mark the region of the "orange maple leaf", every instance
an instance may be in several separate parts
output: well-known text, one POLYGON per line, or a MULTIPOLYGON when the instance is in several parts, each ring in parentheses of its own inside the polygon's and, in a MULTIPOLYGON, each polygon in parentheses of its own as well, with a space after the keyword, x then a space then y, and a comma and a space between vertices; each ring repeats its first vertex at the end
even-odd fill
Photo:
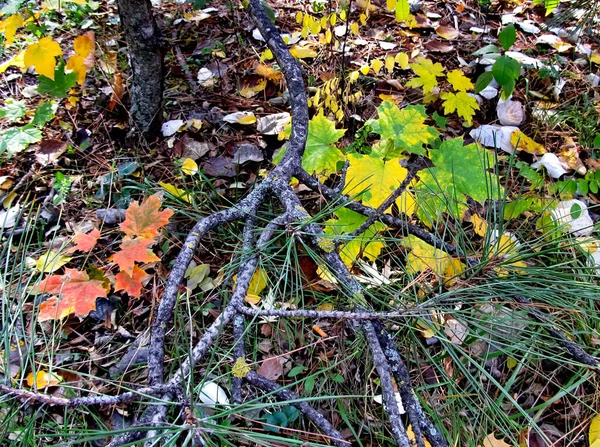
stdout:
POLYGON ((97 241, 101 235, 100 231, 94 228, 91 232, 86 234, 82 233, 78 233, 73 236, 73 241, 76 245, 69 250, 69 254, 78 250, 84 252, 88 252, 92 250, 95 246, 97 241))
POLYGON ((61 319, 68 316, 73 313, 78 316, 86 316, 91 311, 96 309, 96 298, 101 297, 106 297, 108 292, 101 280, 91 280, 86 272, 66 268, 64 275, 49 275, 34 288, 34 293, 48 293, 60 295, 60 299, 57 297, 52 297, 40 304, 40 309, 38 317, 39 322, 54 319, 61 319))
POLYGON ((132 203, 126 211, 126 219, 120 225, 123 232, 128 236, 152 239, 158 235, 158 229, 166 225, 173 214, 173 210, 168 210, 158 211, 161 204, 160 199, 158 195, 154 195, 149 197, 139 205, 137 202, 132 203))
POLYGON ((133 270, 133 274, 131 277, 127 272, 123 271, 119 272, 115 277, 116 281, 115 286, 115 291, 124 290, 129 296, 134 297, 140 297, 142 288, 143 288, 142 280, 148 276, 147 272, 136 265, 134 265, 133 270))
POLYGON ((155 262, 161 260, 147 247, 155 242, 153 239, 147 238, 140 238, 132 239, 126 237, 120 245, 121 251, 117 252, 112 256, 112 260, 119 266, 121 270, 127 273, 130 277, 133 275, 134 265, 135 262, 155 262))

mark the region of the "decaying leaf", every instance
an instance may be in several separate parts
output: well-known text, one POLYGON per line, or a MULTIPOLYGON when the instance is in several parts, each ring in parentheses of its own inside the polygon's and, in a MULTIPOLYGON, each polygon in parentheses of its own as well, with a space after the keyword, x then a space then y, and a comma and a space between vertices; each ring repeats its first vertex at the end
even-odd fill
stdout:
POLYGON ((59 375, 55 373, 50 373, 46 371, 38 371, 35 374, 30 372, 26 378, 27 385, 36 389, 41 389, 58 385, 63 381, 63 378, 59 375))

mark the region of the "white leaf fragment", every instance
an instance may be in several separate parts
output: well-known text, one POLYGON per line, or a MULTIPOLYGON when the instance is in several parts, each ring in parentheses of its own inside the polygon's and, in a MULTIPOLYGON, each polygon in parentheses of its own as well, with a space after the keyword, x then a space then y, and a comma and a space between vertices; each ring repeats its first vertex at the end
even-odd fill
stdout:
POLYGON ((517 101, 511 100, 504 100, 500 99, 497 105, 497 115, 499 120, 502 125, 509 126, 519 126, 523 122, 524 116, 523 108, 521 103, 517 101))
POLYGON ((276 135, 283 131, 290 120, 291 115, 286 112, 270 115, 259 118, 257 122, 257 129, 259 133, 269 135, 276 135))
POLYGON ((205 404, 212 407, 216 405, 220 405, 229 406, 229 400, 224 390, 217 384, 215 382, 207 381, 202 386, 199 393, 200 400, 205 404))
POLYGON ((20 214, 20 207, 18 204, 6 210, 0 211, 0 228, 5 229, 12 228, 16 225, 18 218, 20 214))
POLYGON ((239 122, 241 120, 248 117, 253 117, 255 116, 253 112, 236 112, 225 115, 223 118, 223 121, 234 124, 239 122))
POLYGON ((559 202, 556 208, 550 213, 555 221, 563 227, 560 229, 567 230, 567 231, 577 237, 589 236, 593 231, 594 227, 594 223, 590 215, 586 204, 582 201, 575 199, 571 200, 559 202))
POLYGON ((513 153, 515 149, 511 141, 511 133, 519 128, 511 126, 483 125, 475 129, 471 130, 470 135, 472 137, 479 143, 487 147, 497 148, 509 153, 513 153))
MULTIPOLYGON (((396 402, 398 406, 399 414, 405 414, 405 408, 404 410, 402 399, 399 392, 395 392, 394 394, 395 396, 396 402)), ((374 397, 373 395, 373 400, 377 403, 383 405, 383 399, 382 395, 375 395, 374 397)))
POLYGON ((531 165, 532 168, 537 169, 541 166, 544 166, 549 176, 553 178, 558 178, 567 173, 560 161, 556 155, 552 153, 545 153, 539 161, 531 165))
POLYGON ((184 123, 184 121, 179 119, 177 120, 169 120, 162 124, 161 129, 162 134, 164 137, 168 137, 174 135, 181 127, 184 123))

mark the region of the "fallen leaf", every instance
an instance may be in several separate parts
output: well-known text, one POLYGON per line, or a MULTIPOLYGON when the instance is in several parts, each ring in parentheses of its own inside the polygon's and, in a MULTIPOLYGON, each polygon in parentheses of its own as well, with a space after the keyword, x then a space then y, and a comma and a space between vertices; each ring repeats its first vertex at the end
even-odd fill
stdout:
POLYGON ((126 219, 120 225, 121 230, 129 237, 134 237, 151 239, 157 236, 160 228, 168 224, 169 218, 173 215, 173 211, 168 209, 159 211, 161 204, 159 196, 155 194, 147 198, 140 204, 137 202, 133 202, 126 211, 126 219))
POLYGON ((115 277, 116 280, 114 292, 122 290, 126 292, 131 297, 139 298, 143 287, 142 281, 149 276, 146 271, 134 264, 132 276, 131 276, 125 271, 119 272, 115 277))
MULTIPOLYGON (((108 106, 107 105, 108 110, 113 111, 117 105, 121 103, 121 100, 124 94, 124 90, 123 79, 122 73, 118 72, 113 74, 113 82, 111 88, 111 95, 108 106)), ((170 136, 168 135, 164 135, 164 123, 161 129, 163 132, 163 136, 170 136)), ((177 132, 177 128, 173 133, 177 132)))
POLYGON ((316 57, 318 55, 317 51, 312 48, 308 46, 304 46, 297 44, 292 46, 289 50, 290 54, 297 59, 312 58, 316 57))
POLYGON ((161 260, 148 247, 156 242, 152 239, 138 237, 135 239, 125 238, 120 246, 120 251, 117 251, 111 258, 119 267, 123 271, 132 276, 133 274, 135 262, 145 263, 152 262, 156 262, 161 260))
POLYGON ((445 26, 440 26, 435 30, 438 35, 445 39, 450 40, 456 39, 459 35, 459 31, 456 29, 451 27, 445 26))
POLYGON ((92 250, 95 246, 97 241, 101 236, 100 230, 94 229, 88 234, 80 233, 74 234, 73 241, 76 245, 69 250, 69 254, 76 251, 88 252, 92 250))
POLYGON ((202 385, 199 391, 199 397, 202 402, 207 405, 211 407, 218 405, 229 406, 229 400, 226 393, 219 385, 214 382, 206 381, 202 385))
POLYGON ((280 357, 269 357, 260 363, 262 364, 257 371, 257 373, 269 380, 274 381, 281 377, 283 373, 283 363, 286 361, 280 357))
POLYGON ((38 317, 38 321, 44 321, 52 319, 61 319, 73 314, 80 316, 87 316, 89 312, 96 309, 96 297, 107 297, 107 291, 102 280, 92 280, 85 271, 79 271, 75 269, 66 269, 64 275, 49 275, 36 286, 32 289, 34 293, 48 293, 57 295, 61 298, 52 297, 40 304, 40 309, 38 317))
POLYGON ((66 264, 72 259, 54 251, 48 251, 38 259, 35 263, 35 269, 43 273, 52 273, 59 269, 66 264))
POLYGON ((189 193, 184 190, 173 185, 165 182, 159 182, 159 185, 167 192, 175 197, 188 203, 191 203, 191 197, 189 193))
POLYGON ((68 147, 68 143, 63 141, 57 140, 42 140, 39 145, 35 152, 35 156, 36 160, 39 164, 43 166, 47 166, 56 162, 62 154, 66 151, 68 147))
POLYGON ((493 433, 486 436, 486 437, 483 442, 483 447, 511 447, 510 445, 506 443, 501 439, 496 439, 493 433))
POLYGON ((196 162, 190 158, 186 158, 183 162, 181 166, 181 169, 183 173, 190 176, 195 175, 198 171, 198 166, 196 162))
POLYGON ((256 122, 256 116, 251 112, 235 112, 224 116, 223 121, 234 124, 242 124, 246 125, 248 124, 252 124, 256 122))
POLYGON ((183 120, 178 119, 176 120, 171 120, 167 121, 162 124, 161 129, 162 134, 164 137, 168 137, 173 135, 183 126, 184 122, 183 120))
POLYGON ((35 374, 30 372, 26 378, 27 385, 36 389, 42 389, 48 387, 55 386, 62 382, 63 378, 59 375, 54 373, 49 373, 45 371, 37 371, 35 374))

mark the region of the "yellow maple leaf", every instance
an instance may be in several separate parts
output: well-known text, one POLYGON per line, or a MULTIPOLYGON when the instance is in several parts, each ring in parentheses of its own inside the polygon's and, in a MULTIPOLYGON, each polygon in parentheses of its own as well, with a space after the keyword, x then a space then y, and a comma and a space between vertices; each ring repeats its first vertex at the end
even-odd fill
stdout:
POLYGON ((439 276, 445 278, 449 278, 461 274, 466 268, 465 264, 449 255, 441 250, 434 247, 419 239, 411 235, 403 239, 402 245, 412 250, 407 256, 407 270, 413 274, 430 269, 439 276))
POLYGON ((63 54, 59 44, 53 41, 51 37, 44 37, 34 44, 29 45, 25 52, 24 61, 26 66, 34 66, 39 75, 43 75, 51 79, 54 79, 54 71, 56 64, 56 57, 63 54))
POLYGON ((94 32, 89 32, 74 39, 74 49, 76 54, 69 58, 66 68, 78 74, 78 78, 77 82, 81 85, 83 85, 86 76, 87 70, 93 66, 94 60, 93 54, 94 44, 94 32))
POLYGON ((14 14, 3 20, 0 24, 0 31, 5 31, 6 44, 9 45, 14 41, 14 37, 16 33, 16 30, 24 25, 23 18, 18 14, 14 14))
POLYGON ((444 98, 443 106, 444 104, 444 114, 448 114, 453 112, 456 110, 457 114, 464 119, 466 124, 470 126, 472 123, 472 118, 475 114, 475 110, 479 110, 479 106, 476 99, 463 91, 459 91, 455 93, 444 92, 440 95, 443 100, 444 98))
POLYGON ((444 76, 444 67, 439 63, 434 63, 430 60, 423 57, 417 57, 416 63, 410 64, 411 69, 414 71, 417 77, 411 79, 406 85, 409 87, 422 87, 425 94, 426 93, 431 93, 438 84, 437 77, 444 76))
MULTIPOLYGON (((366 205, 375 208, 379 207, 384 201, 401 183, 407 174, 407 170, 400 165, 400 158, 395 158, 385 161, 381 158, 372 156, 365 156, 358 154, 349 154, 348 159, 350 163, 347 173, 346 179, 345 194, 355 195, 360 194, 361 201, 366 205)), ((408 212, 414 208, 414 200, 410 194, 405 191, 396 201, 402 212, 408 212)))
POLYGON ((447 75, 448 80, 455 90, 466 91, 475 88, 469 78, 467 78, 461 70, 452 70, 447 75))

